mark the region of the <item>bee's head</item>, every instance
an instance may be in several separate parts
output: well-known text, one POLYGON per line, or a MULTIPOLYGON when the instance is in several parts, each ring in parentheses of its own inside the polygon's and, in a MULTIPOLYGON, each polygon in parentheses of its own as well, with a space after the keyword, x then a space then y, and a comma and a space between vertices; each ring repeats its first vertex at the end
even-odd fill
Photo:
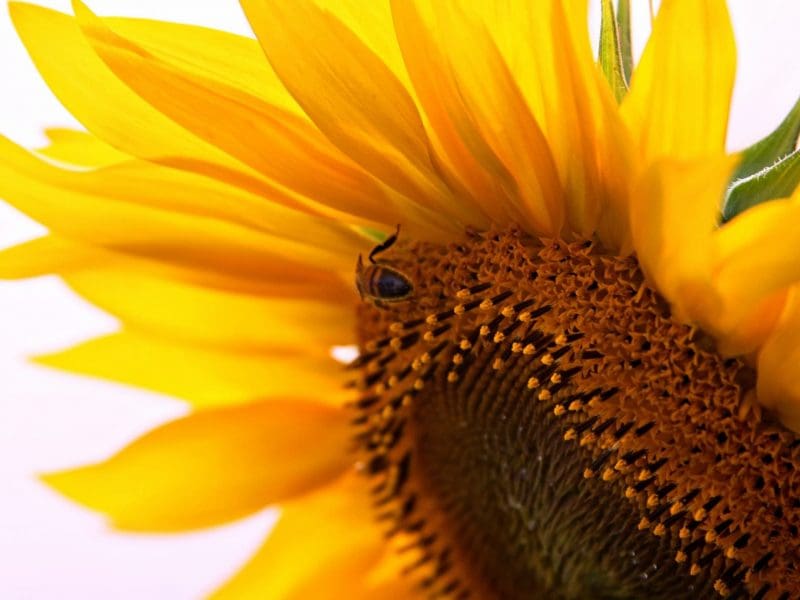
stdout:
POLYGON ((375 262, 365 266, 360 255, 356 267, 356 286, 362 299, 369 301, 379 307, 383 307, 387 303, 399 302, 409 299, 413 293, 414 287, 409 277, 398 270, 386 264, 375 262))

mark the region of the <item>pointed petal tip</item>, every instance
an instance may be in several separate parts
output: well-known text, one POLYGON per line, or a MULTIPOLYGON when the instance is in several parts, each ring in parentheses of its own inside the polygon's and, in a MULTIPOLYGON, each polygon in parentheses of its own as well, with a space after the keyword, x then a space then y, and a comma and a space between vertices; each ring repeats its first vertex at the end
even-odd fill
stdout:
POLYGON ((116 528, 131 531, 173 532, 209 527, 244 517, 276 502, 282 502, 325 486, 346 472, 352 460, 344 450, 349 434, 348 421, 341 410, 310 401, 277 398, 247 405, 200 411, 167 423, 147 433, 104 462, 40 476, 43 483, 70 499, 108 516, 116 528))

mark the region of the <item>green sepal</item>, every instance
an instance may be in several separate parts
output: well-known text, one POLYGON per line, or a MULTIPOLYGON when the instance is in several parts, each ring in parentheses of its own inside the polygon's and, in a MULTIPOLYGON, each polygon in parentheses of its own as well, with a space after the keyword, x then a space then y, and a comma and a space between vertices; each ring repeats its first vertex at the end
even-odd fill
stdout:
POLYGON ((790 196, 800 184, 800 150, 796 150, 770 166, 748 177, 735 181, 728 190, 722 213, 723 222, 728 221, 745 210, 766 201, 790 196))
POLYGON ((795 150, 800 134, 800 98, 796 103, 782 122, 774 131, 742 152, 742 161, 734 175, 732 181, 745 178, 755 174, 769 167, 795 150))
POLYGON ((618 102, 622 101, 628 89, 627 79, 625 75, 623 56, 620 43, 620 33, 614 9, 612 0, 601 0, 601 25, 599 55, 599 62, 602 70, 618 102))
POLYGON ((630 0, 619 0, 617 10, 617 24, 621 62, 625 80, 629 85, 633 70, 632 37, 631 20, 630 0))

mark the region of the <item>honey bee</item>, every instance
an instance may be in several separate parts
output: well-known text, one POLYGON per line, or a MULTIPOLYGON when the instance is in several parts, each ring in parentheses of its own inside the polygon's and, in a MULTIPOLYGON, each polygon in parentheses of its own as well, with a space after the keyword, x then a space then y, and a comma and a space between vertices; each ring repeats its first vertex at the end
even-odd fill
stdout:
POLYGON ((384 261, 374 259, 376 255, 389 249, 397 240, 399 229, 399 225, 396 232, 371 250, 368 257, 370 263, 365 265, 360 254, 356 266, 356 286, 362 299, 370 300, 377 306, 382 307, 388 303, 399 302, 407 299, 413 294, 413 285, 407 276, 398 270, 390 266, 384 261))

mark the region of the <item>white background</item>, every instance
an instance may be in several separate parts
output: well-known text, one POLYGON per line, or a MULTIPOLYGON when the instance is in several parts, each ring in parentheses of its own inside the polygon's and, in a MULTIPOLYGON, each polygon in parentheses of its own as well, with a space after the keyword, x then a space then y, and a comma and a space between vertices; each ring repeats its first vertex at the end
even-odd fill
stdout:
MULTIPOLYGON (((184 413, 184 405, 172 399, 113 384, 71 376, 27 364, 24 357, 65 347, 87 337, 115 329, 116 323, 79 300, 51 277, 25 282, 0 282, 0 599, 186 599, 200 597, 228 575, 257 547, 273 520, 269 511, 223 528, 182 536, 124 535, 109 531, 102 518, 74 507, 37 482, 34 474, 98 460, 153 426, 184 413)), ((795 0, 730 0, 739 51, 739 73, 731 118, 730 147, 740 148, 768 133, 780 120, 800 93, 800 56, 795 47, 800 22, 800 3, 795 0)), ((47 125, 78 125, 59 105, 40 80, 14 33, 5 10, 0 15, 0 133, 31 147, 44 142, 40 132, 47 125)), ((249 27, 234 0, 90 0, 89 5, 99 13, 144 16, 200 24, 247 34, 249 27)), ((0 206, 0 247, 39 235, 42 229, 6 207, 0 206)), ((636 26, 643 34, 648 27, 647 0, 633 0, 636 26)), ((69 0, 41 0, 37 3, 69 11, 69 0)), ((639 34, 634 43, 640 51, 643 37, 639 34)))

